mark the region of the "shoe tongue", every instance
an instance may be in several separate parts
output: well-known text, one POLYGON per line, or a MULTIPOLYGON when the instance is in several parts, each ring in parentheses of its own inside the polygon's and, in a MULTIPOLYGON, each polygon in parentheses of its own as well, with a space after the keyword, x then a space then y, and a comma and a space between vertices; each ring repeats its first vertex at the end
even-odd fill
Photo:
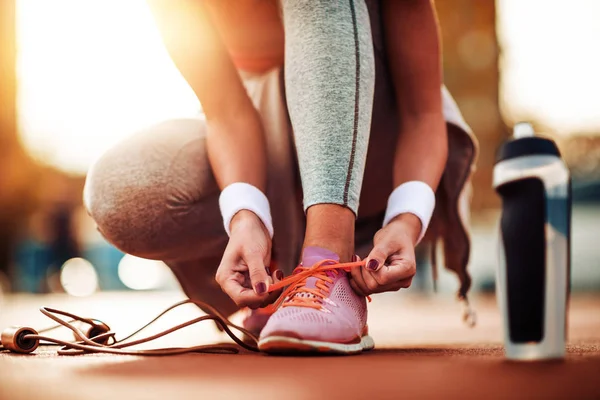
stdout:
POLYGON ((335 253, 327 249, 319 247, 313 246, 309 246, 304 249, 302 257, 302 265, 305 267, 310 267, 319 262, 325 259, 330 259, 339 262, 339 256, 335 253))
MULTIPOLYGON (((333 261, 339 262, 339 256, 335 253, 327 249, 319 247, 313 246, 309 246, 304 249, 302 257, 302 265, 305 267, 310 267, 319 262, 326 259, 335 260, 333 261)), ((309 277, 306 279, 306 283, 305 287, 311 289, 316 287, 317 277, 309 277)), ((326 274, 331 278, 335 277, 335 273, 331 271, 326 271, 326 274)))

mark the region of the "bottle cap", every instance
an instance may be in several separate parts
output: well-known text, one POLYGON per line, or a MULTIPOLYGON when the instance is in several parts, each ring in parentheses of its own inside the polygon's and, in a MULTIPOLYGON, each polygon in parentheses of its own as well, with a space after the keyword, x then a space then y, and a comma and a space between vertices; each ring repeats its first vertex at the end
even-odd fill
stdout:
POLYGON ((560 153, 555 143, 550 139, 538 136, 537 137, 531 124, 526 122, 520 122, 515 125, 513 129, 513 137, 502 145, 498 150, 496 156, 496 163, 509 159, 525 156, 542 155, 552 155, 560 158, 560 153))
POLYGON ((513 129, 513 137, 516 139, 535 136, 535 132, 532 125, 530 123, 526 122, 520 122, 515 125, 513 129))

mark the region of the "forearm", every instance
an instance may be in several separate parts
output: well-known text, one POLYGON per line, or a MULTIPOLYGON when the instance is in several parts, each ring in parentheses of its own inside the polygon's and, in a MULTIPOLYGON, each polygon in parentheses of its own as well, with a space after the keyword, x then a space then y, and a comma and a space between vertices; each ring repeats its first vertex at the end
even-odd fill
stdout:
POLYGON ((440 40, 434 8, 429 0, 406 0, 402 1, 386 0, 383 4, 383 10, 388 58, 398 100, 399 126, 398 139, 394 165, 394 181, 395 187, 407 181, 417 180, 425 182, 435 190, 438 185, 447 160, 447 133, 442 110, 441 87, 442 82, 440 40))
POLYGON ((260 189, 263 193, 266 192, 266 146, 261 122, 257 112, 253 108, 239 114, 234 118, 208 120, 207 148, 209 160, 219 187, 222 189, 235 182, 243 182, 248 183, 260 189))
POLYGON ((202 1, 190 0, 180 0, 170 3, 160 0, 149 0, 149 4, 165 46, 172 60, 197 96, 207 120, 207 149, 209 158, 217 183, 221 189, 235 182, 246 182, 264 191, 266 187, 266 147, 260 118, 247 94, 242 82, 207 8, 202 1))
MULTIPOLYGON (((447 138, 445 122, 442 115, 434 114, 430 115, 422 115, 410 121, 406 121, 401 125, 404 131, 400 132, 394 162, 394 184, 397 188, 404 183, 417 181, 424 182, 434 191, 436 190, 445 166, 447 155, 447 138)), ((410 213, 403 212, 393 219, 404 226, 404 230, 409 233, 415 244, 420 240, 425 233, 430 216, 426 212, 410 213)), ((405 191, 408 197, 405 204, 419 203, 415 208, 422 212, 427 204, 431 204, 431 213, 435 203, 433 192, 430 192, 431 201, 428 201, 428 196, 421 197, 424 193, 412 191, 409 193, 405 191)))
POLYGON ((446 125, 442 114, 423 115, 410 122, 405 121, 402 125, 397 144, 394 161, 394 183, 395 187, 410 181, 421 181, 426 183, 435 191, 438 185, 446 164, 448 150, 446 125))

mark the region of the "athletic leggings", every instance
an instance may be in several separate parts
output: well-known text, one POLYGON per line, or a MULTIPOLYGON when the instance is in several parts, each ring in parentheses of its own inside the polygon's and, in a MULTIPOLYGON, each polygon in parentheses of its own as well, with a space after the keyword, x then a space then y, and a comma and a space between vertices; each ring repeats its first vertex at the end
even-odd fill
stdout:
POLYGON ((347 206, 357 214, 368 146, 375 78, 375 66, 369 16, 364 0, 282 0, 285 34, 285 82, 289 113, 293 129, 304 195, 304 209, 316 204, 329 203, 347 206))

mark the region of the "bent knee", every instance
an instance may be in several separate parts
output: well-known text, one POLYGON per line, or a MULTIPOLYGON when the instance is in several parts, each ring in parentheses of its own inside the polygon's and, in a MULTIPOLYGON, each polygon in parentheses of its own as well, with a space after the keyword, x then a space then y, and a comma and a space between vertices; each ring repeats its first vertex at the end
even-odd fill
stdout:
POLYGON ((171 121, 158 125, 150 130, 135 135, 109 150, 93 165, 87 176, 84 191, 84 203, 87 210, 96 223, 99 231, 108 241, 124 252, 146 258, 164 259, 168 257, 183 228, 177 215, 188 212, 210 190, 209 179, 203 176, 209 173, 212 178, 205 153, 203 131, 197 126, 198 122, 175 121, 171 121))
POLYGON ((98 231, 113 245, 126 253, 146 258, 156 258, 155 249, 156 243, 151 239, 157 235, 155 228, 165 216, 162 209, 166 209, 164 202, 164 177, 160 174, 148 174, 144 176, 136 174, 129 159, 126 163, 122 160, 111 156, 110 152, 99 160, 87 176, 84 191, 84 203, 88 213, 96 223, 98 231))

